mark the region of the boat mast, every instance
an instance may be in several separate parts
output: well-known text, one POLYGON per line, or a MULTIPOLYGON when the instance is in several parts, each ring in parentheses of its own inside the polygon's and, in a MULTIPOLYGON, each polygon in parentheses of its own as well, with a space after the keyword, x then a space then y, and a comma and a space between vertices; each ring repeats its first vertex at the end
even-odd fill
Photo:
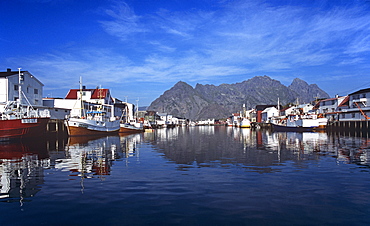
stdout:
POLYGON ((138 118, 138 111, 139 97, 136 101, 137 105, 136 107, 136 111, 135 114, 136 112, 136 117, 135 122, 137 122, 138 118))
POLYGON ((82 96, 83 96, 82 85, 82 76, 80 76, 80 82, 79 80, 80 90, 80 117, 84 116, 83 107, 84 109, 83 105, 83 101, 82 96))
POLYGON ((18 100, 18 108, 22 107, 21 106, 22 99, 21 98, 22 93, 21 86, 22 88, 21 84, 22 80, 21 75, 21 68, 18 68, 19 72, 19 76, 18 77, 19 81, 18 88, 18 97, 19 95, 18 100))

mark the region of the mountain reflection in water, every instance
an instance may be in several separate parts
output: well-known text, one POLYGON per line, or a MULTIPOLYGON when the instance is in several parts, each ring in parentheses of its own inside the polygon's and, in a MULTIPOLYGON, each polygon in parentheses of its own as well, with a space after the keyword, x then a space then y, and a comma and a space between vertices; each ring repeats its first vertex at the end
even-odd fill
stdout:
POLYGON ((130 225, 154 224, 161 225, 169 224, 186 225, 264 224, 273 225, 302 224, 306 225, 321 224, 369 224, 370 205, 369 176, 370 139, 367 137, 355 137, 324 133, 279 133, 263 130, 243 129, 219 126, 201 126, 197 127, 181 127, 170 129, 158 129, 151 133, 142 133, 123 136, 91 137, 74 137, 59 140, 51 139, 31 141, 0 142, 0 209, 4 215, 0 218, 1 225, 55 225, 100 224, 115 225, 123 223, 130 225))
POLYGON ((341 137, 331 136, 326 133, 303 132, 305 133, 283 132, 255 131, 248 129, 236 129, 228 127, 186 127, 173 130, 159 130, 156 135, 156 139, 153 142, 164 155, 170 160, 179 165, 179 169, 185 169, 189 167, 208 167, 218 165, 226 166, 230 164, 238 165, 247 169, 254 170, 260 172, 270 172, 278 169, 273 167, 288 161, 301 162, 304 160, 317 160, 320 156, 325 155, 331 156, 347 163, 353 163, 367 165, 369 164, 369 154, 367 151, 370 139, 351 137, 341 137))

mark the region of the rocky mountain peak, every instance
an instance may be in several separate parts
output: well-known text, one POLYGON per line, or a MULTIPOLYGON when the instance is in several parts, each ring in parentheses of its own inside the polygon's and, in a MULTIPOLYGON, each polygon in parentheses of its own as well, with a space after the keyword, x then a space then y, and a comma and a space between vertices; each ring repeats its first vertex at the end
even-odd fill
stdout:
POLYGON ((317 95, 324 98, 329 98, 328 94, 322 90, 315 84, 308 85, 306 82, 298 78, 294 79, 291 85, 287 87, 280 82, 265 75, 266 76, 257 76, 240 83, 232 84, 223 84, 218 86, 206 84, 207 85, 197 84, 194 88, 186 83, 181 81, 177 83, 169 90, 152 102, 148 109, 154 111, 171 114, 178 117, 183 117, 195 120, 213 118, 219 119, 229 117, 232 113, 239 112, 244 104, 249 108, 253 108, 257 105, 266 104, 276 104, 279 97, 281 105, 295 102, 298 97, 301 102, 307 103, 314 100, 317 95))

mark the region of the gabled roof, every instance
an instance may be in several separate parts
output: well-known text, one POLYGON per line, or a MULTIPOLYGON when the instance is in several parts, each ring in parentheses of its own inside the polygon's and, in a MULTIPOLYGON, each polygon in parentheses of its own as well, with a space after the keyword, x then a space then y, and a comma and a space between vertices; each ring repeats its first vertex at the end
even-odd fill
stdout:
MULTIPOLYGON (((92 99, 104 99, 108 96, 109 98, 109 89, 82 89, 83 93, 85 91, 90 91, 92 93, 91 98, 92 99)), ((77 99, 77 93, 81 90, 79 89, 71 89, 66 96, 65 99, 77 99)))
POLYGON ((277 110, 277 109, 274 105, 273 107, 269 107, 263 110, 262 113, 263 113, 273 110, 277 110))
POLYGON ((344 100, 338 105, 338 107, 349 106, 349 101, 350 97, 348 96, 346 96, 344 100))
POLYGON ((353 93, 347 95, 352 95, 357 94, 366 93, 370 92, 370 88, 365 88, 367 89, 362 89, 353 93))
MULTIPOLYGON (((13 75, 18 75, 19 73, 19 71, 9 71, 5 72, 0 72, 0 77, 7 77, 13 75)), ((21 73, 23 73, 26 71, 21 71, 21 73)))
MULTIPOLYGON (((14 75, 18 75, 19 73, 19 71, 12 71, 12 70, 8 68, 6 72, 0 72, 0 78, 3 77, 1 78, 6 78, 6 77, 14 75)), ((43 86, 44 84, 41 82, 34 76, 29 72, 27 71, 20 71, 20 73, 28 73, 31 77, 32 78, 36 80, 38 82, 43 86)))
POLYGON ((261 111, 269 107, 277 107, 277 105, 256 105, 256 109, 257 111, 261 111))

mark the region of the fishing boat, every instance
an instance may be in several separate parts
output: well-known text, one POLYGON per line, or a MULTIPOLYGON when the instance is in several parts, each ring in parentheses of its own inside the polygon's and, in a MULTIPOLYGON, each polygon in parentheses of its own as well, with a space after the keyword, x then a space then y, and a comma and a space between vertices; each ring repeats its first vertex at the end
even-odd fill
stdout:
POLYGON ((239 127, 242 128, 250 128, 251 126, 250 119, 249 121, 248 115, 247 113, 245 104, 243 104, 243 111, 241 113, 241 117, 239 123, 239 127))
POLYGON ((119 132, 122 133, 137 133, 144 132, 144 128, 142 123, 136 123, 133 125, 129 123, 121 123, 120 126, 119 132), (135 125, 136 124, 138 125, 135 125))
POLYGON ((69 136, 81 136, 105 134, 114 133, 118 133, 120 126, 120 121, 116 119, 113 115, 113 106, 111 105, 100 104, 92 105, 88 111, 86 111, 82 97, 83 96, 82 87, 82 82, 80 82, 80 89, 79 96, 76 102, 78 107, 78 114, 68 118, 66 121, 66 125, 69 136), (111 108, 110 113, 112 115, 109 115, 107 109, 111 108))
POLYGON ((307 132, 317 131, 325 129, 327 124, 327 118, 321 117, 318 115, 314 114, 311 114, 307 115, 290 115, 279 123, 272 123, 272 128, 276 131, 307 132))
POLYGON ((240 124, 240 128, 250 128, 251 126, 250 120, 248 118, 244 117, 241 119, 239 126, 240 124))
POLYGON ((36 137, 41 136, 46 133, 47 124, 50 118, 50 112, 46 110, 39 111, 29 104, 26 105, 22 104, 22 94, 26 99, 28 104, 29 103, 26 97, 22 91, 22 82, 20 68, 19 71, 19 76, 18 101, 7 101, 4 106, 0 112, 0 141, 4 141, 12 139, 16 139, 36 137))
POLYGON ((6 103, 4 112, 0 112, 0 140, 4 141, 5 140, 15 139, 36 137, 41 136, 46 133, 47 124, 50 118, 50 114, 46 111, 40 111, 40 112, 29 107, 25 109, 19 106, 13 101, 6 103))
MULTIPOLYGON (((146 131, 144 129, 143 123, 138 121, 137 118, 138 118, 136 114, 136 117, 131 116, 131 115, 126 102, 126 106, 122 113, 120 121, 120 126, 119 133, 135 133, 142 132, 146 131)), ((136 112, 138 112, 138 109, 136 109, 136 112)))

